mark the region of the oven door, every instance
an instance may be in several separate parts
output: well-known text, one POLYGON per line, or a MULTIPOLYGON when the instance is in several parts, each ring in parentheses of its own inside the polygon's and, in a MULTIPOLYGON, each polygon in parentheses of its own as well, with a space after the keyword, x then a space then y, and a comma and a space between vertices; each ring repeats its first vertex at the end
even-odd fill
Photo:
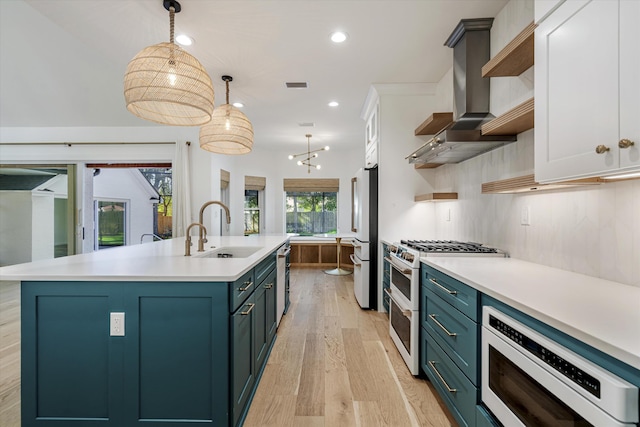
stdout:
POLYGON ((397 292, 391 289, 385 290, 389 297, 389 313, 390 335, 393 341, 410 371, 412 375, 418 375, 419 371, 419 359, 418 355, 419 341, 419 312, 410 309, 399 300, 395 298, 397 292))
POLYGON ((405 266, 397 266, 398 261, 391 257, 391 274, 390 286, 394 291, 397 300, 401 300, 404 306, 408 306, 410 310, 419 310, 419 284, 420 276, 418 268, 409 268, 405 266))
POLYGON ((482 332, 482 401, 504 426, 602 426, 613 427, 636 426, 636 424, 621 422, 615 419, 561 381, 528 356, 483 325, 482 332))

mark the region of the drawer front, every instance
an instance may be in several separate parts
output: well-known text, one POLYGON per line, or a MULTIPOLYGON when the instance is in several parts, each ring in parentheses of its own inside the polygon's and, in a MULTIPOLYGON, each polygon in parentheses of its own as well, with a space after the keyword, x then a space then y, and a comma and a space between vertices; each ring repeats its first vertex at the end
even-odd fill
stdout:
POLYGON ((230 295, 230 312, 234 312, 247 298, 252 293, 255 288, 254 274, 254 270, 252 269, 241 277, 231 284, 230 295))
POLYGON ((476 410, 476 405, 478 402, 478 390, 460 370, 455 365, 440 348, 438 344, 429 339, 430 335, 424 332, 421 344, 421 364, 423 369, 460 426, 469 427, 475 426, 476 410))
POLYGON ((480 330, 480 326, 427 289, 423 288, 423 292, 426 296, 426 311, 421 311, 421 319, 423 327, 430 333, 447 354, 474 384, 479 384, 479 354, 478 341, 480 330))
POLYGON ((429 266, 421 263, 421 284, 429 289, 476 322, 480 320, 479 307, 479 295, 478 291, 467 285, 429 266))
POLYGON ((255 281, 258 285, 261 284, 268 275, 272 269, 276 267, 276 252, 269 254, 269 255, 255 267, 255 281))

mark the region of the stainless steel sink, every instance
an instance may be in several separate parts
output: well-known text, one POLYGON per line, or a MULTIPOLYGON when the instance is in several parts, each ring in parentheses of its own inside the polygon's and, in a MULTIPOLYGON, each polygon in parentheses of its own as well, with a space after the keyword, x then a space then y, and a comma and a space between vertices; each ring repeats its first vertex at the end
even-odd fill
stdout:
POLYGON ((194 257, 203 258, 245 258, 249 257, 254 254, 260 250, 264 247, 252 246, 226 246, 224 247, 217 248, 199 255, 194 255, 194 257))

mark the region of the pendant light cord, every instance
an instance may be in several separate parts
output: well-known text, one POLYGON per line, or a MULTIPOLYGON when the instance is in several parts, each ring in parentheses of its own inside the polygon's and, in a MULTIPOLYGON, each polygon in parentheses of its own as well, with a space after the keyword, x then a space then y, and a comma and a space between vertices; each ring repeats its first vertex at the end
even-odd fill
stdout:
POLYGON ((226 80, 226 104, 229 104, 229 80, 226 80))
POLYGON ((174 45, 174 23, 175 11, 175 7, 170 5, 169 9, 170 15, 170 43, 174 45))

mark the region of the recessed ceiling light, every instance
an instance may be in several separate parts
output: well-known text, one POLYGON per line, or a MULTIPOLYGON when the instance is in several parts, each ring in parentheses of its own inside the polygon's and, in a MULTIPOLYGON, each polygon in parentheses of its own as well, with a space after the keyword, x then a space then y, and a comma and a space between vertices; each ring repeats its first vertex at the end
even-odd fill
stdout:
POLYGON ((335 43, 341 43, 345 41, 348 37, 348 34, 344 32, 340 31, 336 31, 331 34, 331 40, 335 43))
POLYGON ((332 101, 328 103, 328 106, 332 107, 336 107, 340 105, 339 104, 337 101, 332 101))
POLYGON ((179 35, 175 37, 175 41, 179 44, 183 46, 189 46, 193 44, 194 40, 190 37, 186 35, 182 34, 179 35))
POLYGON ((244 104, 240 102, 234 102, 233 105, 234 107, 239 108, 243 108, 244 106, 244 104))

